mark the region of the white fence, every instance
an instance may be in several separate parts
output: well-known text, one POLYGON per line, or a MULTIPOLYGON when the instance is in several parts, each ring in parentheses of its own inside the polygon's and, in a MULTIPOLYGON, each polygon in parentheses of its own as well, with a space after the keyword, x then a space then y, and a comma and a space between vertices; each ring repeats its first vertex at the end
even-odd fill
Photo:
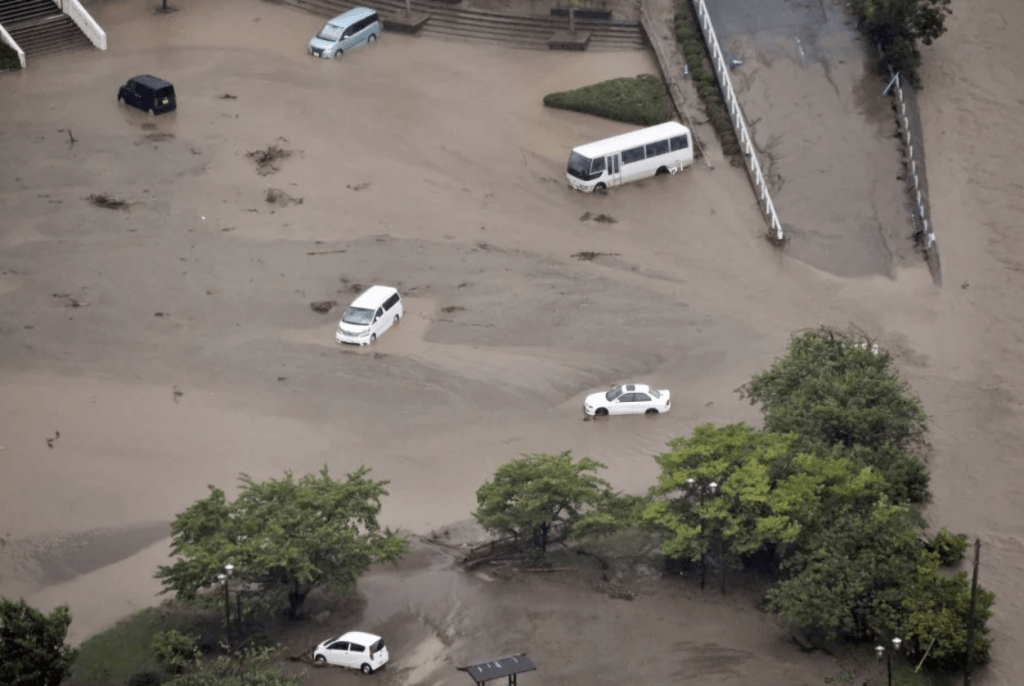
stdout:
POLYGON ((23 70, 26 66, 26 57, 24 52, 5 29, 0 24, 0 39, 14 50, 15 50, 18 55, 21 67, 23 70))
POLYGON ((907 101, 900 74, 896 73, 884 91, 887 92, 893 88, 897 102, 897 117, 903 133, 903 140, 906 152, 906 165, 908 173, 907 179, 912 200, 916 206, 917 215, 916 220, 920 222, 921 242, 925 251, 932 251, 935 246, 935 237, 930 228, 926 198, 923 194, 923 185, 921 181, 921 175, 924 171, 922 163, 920 171, 913 141, 911 123, 908 117, 907 101))
POLYGON ((781 243, 784 239, 784 233, 773 203, 748 129, 738 103, 728 72, 728 68, 721 50, 704 0, 691 0, 697 14, 708 49, 715 67, 721 89, 723 91, 733 126, 747 160, 747 171, 753 185, 770 231, 774 233, 775 240, 781 243))
POLYGON ((107 41, 106 34, 98 24, 86 11, 78 0, 54 0, 55 4, 61 8, 62 12, 72 19, 75 23, 98 49, 107 50, 107 41))

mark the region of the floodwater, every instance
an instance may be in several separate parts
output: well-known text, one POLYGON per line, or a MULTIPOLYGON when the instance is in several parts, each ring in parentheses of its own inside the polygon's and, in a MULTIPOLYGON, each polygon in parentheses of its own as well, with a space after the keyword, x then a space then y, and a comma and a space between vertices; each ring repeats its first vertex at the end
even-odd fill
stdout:
MULTIPOLYGON (((0 446, 0 591, 45 607, 70 603, 75 642, 158 599, 153 569, 167 558, 166 525, 214 484, 231 490, 241 471, 259 479, 329 467, 336 476, 365 465, 391 484, 383 519, 418 536, 468 520, 478 487, 503 463, 523 453, 570 450, 608 464, 603 475, 619 489, 641 493, 658 474, 651 456, 701 422, 758 421, 733 390, 783 352, 790 332, 821 323, 860 326, 893 352, 933 419, 931 524, 982 538, 981 583, 997 593, 992 664, 974 683, 1008 685, 1024 670, 1020 620, 1024 527, 1020 502, 1024 317, 1019 169, 1021 47, 1011 28, 1024 22, 1024 6, 1005 0, 954 2, 949 34, 925 51, 923 107, 934 228, 941 248, 945 288, 935 287, 924 263, 897 259, 879 276, 876 250, 844 271, 861 253, 773 249, 762 237, 764 227, 742 170, 719 164, 589 197, 570 192, 563 179, 568 148, 631 127, 541 106, 544 93, 657 70, 647 53, 568 53, 518 51, 394 35, 338 61, 312 61, 301 50, 322 19, 277 5, 243 0, 182 0, 168 16, 121 0, 88 5, 108 34, 110 49, 39 58, 24 73, 0 74, 0 446), (354 290, 373 283, 395 284, 406 297, 406 318, 369 349, 336 349, 333 328, 354 290), (582 422, 584 394, 631 378, 673 389, 673 411, 665 416, 582 422), (153 73, 177 84, 179 110, 156 118, 116 105, 116 87, 137 73, 153 73), (292 153, 262 177, 248 153, 275 144, 292 153), (122 212, 93 206, 85 198, 103 192, 132 203, 122 212), (340 306, 323 316, 308 305, 325 299, 340 306), (268 188, 302 202, 267 203, 268 188), (581 219, 587 212, 612 216, 614 224, 581 219)), ((748 609, 747 599, 665 591, 627 603, 529 578, 514 588, 458 573, 424 553, 397 574, 381 570, 365 580, 365 622, 394 629, 395 677, 417 682, 452 661, 523 649, 549 658, 536 682, 620 682, 636 673, 662 680, 697 674, 707 683, 815 683, 842 670, 835 662, 794 652, 784 628, 748 609), (688 661, 659 662, 658 636, 666 636, 688 656, 688 661), (625 634, 634 662, 607 660, 625 634), (470 605, 441 602, 464 594, 480 601, 470 605), (402 616, 420 628, 400 631, 402 616)), ((876 188, 895 181, 889 168, 861 170, 876 188)), ((830 207, 831 197, 806 191, 802 201, 830 207)), ((862 135, 882 139, 891 134, 866 123, 862 135)), ((850 139, 851 155, 879 141, 850 139)), ((777 87, 763 97, 785 101, 777 87)))

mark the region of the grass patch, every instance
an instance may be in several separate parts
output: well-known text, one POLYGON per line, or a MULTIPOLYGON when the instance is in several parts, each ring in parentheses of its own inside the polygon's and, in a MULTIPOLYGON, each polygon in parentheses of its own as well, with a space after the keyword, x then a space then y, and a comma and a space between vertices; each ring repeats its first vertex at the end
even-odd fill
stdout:
POLYGON ((545 106, 594 115, 617 121, 645 126, 657 125, 672 119, 672 105, 661 79, 653 75, 641 75, 634 78, 617 78, 570 91, 547 94, 543 100, 545 106))
POLYGON ((0 41, 0 71, 13 70, 21 68, 20 60, 16 51, 4 42, 0 41))
POLYGON ((674 17, 674 26, 677 39, 691 74, 695 87, 703 103, 710 122, 719 140, 724 154, 735 159, 741 152, 740 145, 733 128, 726 104, 710 61, 700 29, 692 8, 689 3, 684 0, 677 3, 677 11, 674 17))
POLYGON ((162 614, 157 609, 146 609, 130 617, 111 628, 88 639, 82 643, 78 657, 74 663, 71 675, 64 683, 68 686, 125 686, 133 675, 142 672, 162 672, 151 650, 152 635, 166 628, 162 614))

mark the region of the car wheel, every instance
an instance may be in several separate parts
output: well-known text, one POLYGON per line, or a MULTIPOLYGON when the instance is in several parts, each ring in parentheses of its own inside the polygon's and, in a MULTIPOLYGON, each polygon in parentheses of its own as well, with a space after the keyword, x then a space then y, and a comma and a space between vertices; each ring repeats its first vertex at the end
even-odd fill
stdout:
POLYGON ((119 96, 118 99, 119 104, 124 105, 125 103, 125 102, 124 98, 119 96))
POLYGON ((361 665, 361 670, 363 674, 371 674, 373 670, 371 666, 369 664, 365 663, 361 665))
POLYGON ((314 659, 315 665, 322 666, 326 665, 326 659, 324 655, 315 655, 314 659))
POLYGON ((595 411, 595 415, 598 416, 607 416, 608 414, 608 410, 609 409, 601 407, 603 408, 597 408, 595 411))
POLYGON ((658 410, 654 408, 650 408, 646 410, 645 414, 650 415, 655 415, 660 414, 658 410))
POLYGON ((368 37, 367 42, 371 43, 375 42, 377 38, 376 34, 372 34, 368 37))
POLYGON ((400 315, 395 315, 393 322, 393 326, 397 326, 400 320, 400 315))
POLYGON ((343 54, 343 51, 339 49, 334 55, 335 60, 343 54))
POLYGON ((152 108, 151 107, 148 111, 149 114, 151 115, 155 115, 155 110, 152 108))
POLYGON ((370 341, 371 344, 375 342, 377 337, 376 338, 376 334, 371 334, 370 341))

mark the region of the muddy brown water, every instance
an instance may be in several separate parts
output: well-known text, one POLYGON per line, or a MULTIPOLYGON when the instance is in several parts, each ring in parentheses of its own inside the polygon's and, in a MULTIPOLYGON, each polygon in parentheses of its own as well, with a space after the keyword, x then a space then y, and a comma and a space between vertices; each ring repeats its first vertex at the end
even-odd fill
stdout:
MULTIPOLYGON (((108 32, 111 49, 37 58, 26 72, 0 74, 0 375, 0 590, 45 607, 70 602, 75 642, 158 600, 153 571, 168 555, 164 526, 214 484, 231 489, 240 471, 261 479, 328 466, 339 475, 365 464, 390 482, 385 523, 420 535, 467 520, 476 489, 500 464, 523 453, 570 450, 606 462, 605 476, 619 489, 641 493, 658 474, 651 456, 701 422, 758 421, 733 390, 782 352, 790 332, 820 323, 860 325, 893 352, 933 418, 931 523, 983 539, 982 583, 997 593, 992 664, 974 682, 1011 685, 1022 668, 1019 612, 1024 553, 1017 449, 1021 441, 1021 270, 1019 162, 1012 149, 1024 126, 1014 94, 1024 69, 1012 27, 1024 21, 1024 6, 997 0, 955 4, 949 34, 925 52, 923 107, 935 228, 942 251, 945 288, 935 288, 924 264, 897 259, 888 276, 838 277, 771 248, 743 172, 720 164, 590 197, 569 192, 562 171, 570 146, 629 130, 624 125, 542 107, 544 93, 657 70, 645 52, 573 54, 510 50, 392 35, 337 62, 310 61, 301 50, 322 19, 273 4, 232 0, 179 2, 170 16, 121 0, 88 7, 108 32), (319 315, 310 302, 350 299, 353 286, 392 283, 406 294, 407 317, 371 349, 337 349, 332 340, 338 309, 319 315), (580 407, 586 393, 632 378, 673 389, 670 415, 583 422, 580 407), (180 110, 157 118, 116 106, 116 89, 129 76, 146 71, 177 84, 180 110), (247 153, 276 143, 292 151, 274 174, 260 177, 247 153), (100 192, 131 202, 126 211, 95 207, 87 199, 100 192), (304 201, 284 206, 265 201, 270 187, 304 201)), ((363 582, 364 621, 395 633, 393 680, 456 683, 451 663, 525 649, 545 664, 532 678, 538 683, 700 678, 703 683, 815 683, 844 669, 842 663, 795 652, 783 627, 750 609, 750 597, 698 595, 689 587, 653 590, 630 603, 533 577, 515 585, 464 575, 425 554, 399 574, 376 572, 363 582)), ((891 171, 864 167, 875 188, 891 182, 891 171)), ((805 202, 833 202, 808 190, 805 202)))

